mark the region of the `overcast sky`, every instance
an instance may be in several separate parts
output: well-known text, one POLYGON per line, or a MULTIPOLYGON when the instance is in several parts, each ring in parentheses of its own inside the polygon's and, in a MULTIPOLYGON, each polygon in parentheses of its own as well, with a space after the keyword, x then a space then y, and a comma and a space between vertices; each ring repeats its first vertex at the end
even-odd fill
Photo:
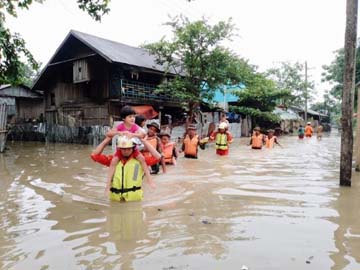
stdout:
POLYGON ((73 29, 130 45, 137 46, 145 42, 151 42, 158 41, 162 36, 170 34, 170 29, 162 24, 169 20, 169 15, 174 16, 182 13, 192 20, 199 19, 204 16, 212 22, 226 20, 231 16, 237 28, 237 36, 229 46, 236 53, 242 57, 249 59, 250 63, 259 66, 259 70, 264 70, 281 61, 302 62, 308 61, 310 80, 314 80, 319 91, 319 99, 327 86, 320 82, 322 69, 322 65, 331 63, 334 57, 333 52, 344 46, 345 16, 346 0, 195 0, 191 2, 184 0, 112 0, 110 13, 104 16, 101 23, 93 21, 86 13, 79 10, 76 5, 76 0, 46 0, 44 4, 33 4, 29 10, 19 11, 18 18, 8 18, 7 24, 13 32, 18 32, 25 38, 28 47, 38 61, 46 64, 69 31, 73 29))

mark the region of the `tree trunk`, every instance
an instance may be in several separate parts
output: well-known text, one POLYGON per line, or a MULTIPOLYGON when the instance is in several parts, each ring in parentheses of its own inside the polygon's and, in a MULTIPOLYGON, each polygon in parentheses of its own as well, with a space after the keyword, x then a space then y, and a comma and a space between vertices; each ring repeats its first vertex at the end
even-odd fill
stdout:
POLYGON ((360 85, 358 85, 356 90, 357 90, 358 97, 357 100, 357 119, 356 128, 355 145, 355 149, 354 147, 355 153, 355 169, 356 171, 360 171, 360 85))
POLYGON ((195 115, 194 114, 195 109, 198 107, 199 103, 197 102, 190 101, 188 107, 189 105, 189 115, 188 119, 187 126, 193 123, 195 115))
POLYGON ((345 53, 344 82, 342 100, 342 118, 341 120, 342 124, 341 147, 340 172, 340 186, 351 186, 352 165, 353 143, 353 130, 352 125, 353 101, 355 74, 356 39, 357 35, 357 17, 358 5, 357 0, 347 0, 346 13, 346 20, 345 43, 344 49, 345 53))

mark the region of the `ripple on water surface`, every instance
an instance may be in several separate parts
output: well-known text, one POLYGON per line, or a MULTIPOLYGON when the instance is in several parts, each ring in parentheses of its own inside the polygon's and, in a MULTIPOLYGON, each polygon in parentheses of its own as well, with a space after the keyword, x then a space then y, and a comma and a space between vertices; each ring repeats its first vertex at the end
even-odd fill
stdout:
POLYGON ((168 172, 154 177, 157 187, 154 191, 144 184, 144 202, 123 204, 109 202, 104 195, 107 168, 94 163, 88 157, 91 150, 90 146, 26 144, 10 149, 13 153, 1 159, 0 178, 5 180, 1 182, 0 223, 0 235, 4 236, 0 243, 0 269, 64 269, 194 269, 234 269, 235 265, 246 265, 251 269, 331 269, 353 269, 360 268, 360 248, 358 244, 360 228, 358 217, 360 206, 357 185, 350 189, 338 189, 339 137, 326 137, 320 142, 315 139, 299 141, 294 137, 279 137, 284 148, 278 147, 272 150, 254 151, 245 146, 249 139, 233 142, 229 157, 217 157, 211 145, 204 151, 200 151, 198 161, 179 158, 177 167, 169 167, 168 172), (353 207, 346 211, 344 205, 353 207))

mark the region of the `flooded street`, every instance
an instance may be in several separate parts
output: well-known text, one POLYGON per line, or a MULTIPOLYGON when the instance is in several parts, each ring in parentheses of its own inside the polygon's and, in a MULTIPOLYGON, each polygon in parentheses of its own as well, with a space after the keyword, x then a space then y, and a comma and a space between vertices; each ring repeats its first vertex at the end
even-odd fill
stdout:
POLYGON ((339 188, 339 166, 340 138, 335 131, 331 136, 325 135, 321 142, 315 138, 299 141, 294 137, 281 137, 280 142, 285 148, 276 147, 272 150, 253 151, 247 145, 249 138, 234 141, 228 157, 216 157, 213 145, 200 152, 199 160, 187 160, 181 157, 176 167, 169 167, 167 174, 154 176, 157 188, 154 192, 145 184, 145 200, 141 203, 111 203, 104 195, 107 168, 93 162, 89 157, 92 147, 85 145, 28 143, 7 143, 10 149, 0 156, 0 269, 158 269, 162 270, 205 269, 240 269, 244 265, 251 269, 317 269, 360 269, 360 173, 354 173, 352 188, 339 188))

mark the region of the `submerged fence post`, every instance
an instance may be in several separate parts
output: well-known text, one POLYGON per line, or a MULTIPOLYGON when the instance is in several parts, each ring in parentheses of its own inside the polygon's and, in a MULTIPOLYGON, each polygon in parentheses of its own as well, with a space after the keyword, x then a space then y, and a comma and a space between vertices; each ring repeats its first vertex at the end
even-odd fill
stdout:
POLYGON ((4 151, 6 142, 7 132, 8 132, 6 128, 7 126, 7 105, 5 104, 0 104, 0 153, 4 151))

